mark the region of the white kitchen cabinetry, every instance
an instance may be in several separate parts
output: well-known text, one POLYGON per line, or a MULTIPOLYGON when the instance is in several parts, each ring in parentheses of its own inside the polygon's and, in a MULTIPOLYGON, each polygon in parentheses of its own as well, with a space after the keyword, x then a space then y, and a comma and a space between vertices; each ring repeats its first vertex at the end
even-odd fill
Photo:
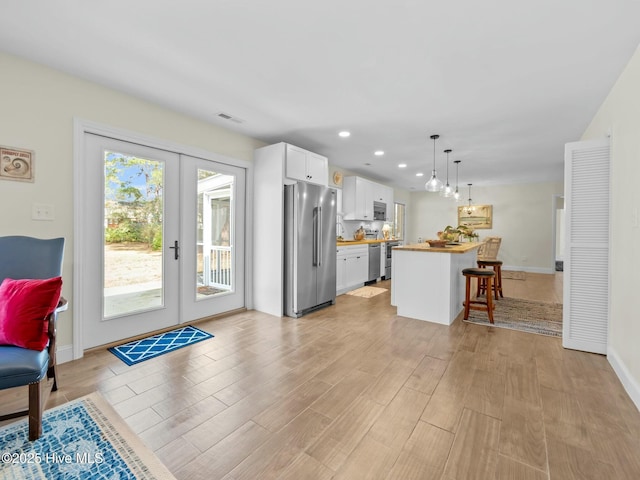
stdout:
POLYGON ((344 178, 343 195, 343 208, 345 220, 354 220, 373 221, 373 201, 386 203, 386 221, 392 221, 394 205, 393 196, 393 188, 373 182, 357 176, 349 176, 344 178))
POLYGON ((327 186, 328 182, 328 159, 322 156, 292 145, 286 145, 285 176, 291 179, 327 186))
POLYGON ((386 204, 386 216, 385 221, 391 222, 393 221, 394 211, 393 188, 384 185, 376 184, 376 194, 374 198, 375 201, 381 202, 386 204))
POLYGON ((368 245, 355 245, 353 246, 345 246, 337 247, 336 290, 338 294, 345 292, 364 285, 368 278, 368 245))
POLYGON ((349 176, 344 178, 343 195, 343 209, 345 213, 344 220, 356 220, 373 221, 373 213, 374 183, 363 178, 354 176, 349 176))
POLYGON ((254 151, 253 226, 254 230, 253 253, 253 289, 252 305, 255 310, 282 317, 284 310, 283 301, 284 295, 284 198, 283 189, 285 184, 294 183, 299 180, 326 186, 328 181, 328 166, 326 158, 285 143, 280 143, 259 148, 254 151))
POLYGON ((384 277, 385 276, 386 264, 386 256, 387 246, 386 242, 382 242, 381 244, 380 261, 380 277, 384 277))

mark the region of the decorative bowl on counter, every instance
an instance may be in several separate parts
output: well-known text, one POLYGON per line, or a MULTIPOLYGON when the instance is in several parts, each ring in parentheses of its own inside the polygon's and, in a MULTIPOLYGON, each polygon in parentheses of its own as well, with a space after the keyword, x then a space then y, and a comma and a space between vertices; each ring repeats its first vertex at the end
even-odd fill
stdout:
POLYGON ((426 240, 426 243, 428 243, 430 247, 444 247, 448 242, 448 240, 436 239, 438 240, 426 240))

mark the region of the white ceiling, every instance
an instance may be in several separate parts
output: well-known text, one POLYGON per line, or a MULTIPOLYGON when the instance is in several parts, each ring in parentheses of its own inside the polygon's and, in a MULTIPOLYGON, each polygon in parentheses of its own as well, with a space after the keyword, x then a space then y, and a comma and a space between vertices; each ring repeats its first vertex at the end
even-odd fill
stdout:
MULTIPOLYGON (((428 0, 324 0, 310 3, 303 0, 113 0, 102 2, 79 0, 24 0, 1 3, 0 50, 30 59, 269 142, 286 141, 328 156, 332 164, 401 188, 421 190, 433 165, 432 133, 442 135, 436 144, 438 176, 445 177, 444 149, 453 148, 450 160, 460 160, 460 186, 562 180, 564 143, 578 140, 640 42, 640 0, 545 0, 524 3, 511 0, 466 0, 433 2, 428 0), (217 117, 220 111, 243 120, 240 124, 217 117), (353 133, 347 140, 336 136, 343 128, 353 133), (383 157, 372 156, 377 148, 387 152, 383 157), (396 168, 403 161, 407 169, 396 168)), ((452 163, 449 182, 456 181, 452 163)))

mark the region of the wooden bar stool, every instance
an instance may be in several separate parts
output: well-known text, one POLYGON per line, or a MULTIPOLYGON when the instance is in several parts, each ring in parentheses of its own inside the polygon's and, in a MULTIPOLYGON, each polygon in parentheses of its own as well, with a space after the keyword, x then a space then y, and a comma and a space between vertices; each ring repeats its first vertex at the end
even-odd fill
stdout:
MULTIPOLYGON (((478 268, 485 269, 488 267, 492 267, 496 275, 495 280, 493 284, 493 290, 495 295, 495 299, 498 300, 498 293, 503 299, 502 282, 501 269, 503 262, 499 260, 484 260, 478 259, 477 262, 478 268)), ((476 296, 486 293, 487 289, 486 283, 483 278, 482 281, 478 281, 476 296)))
POLYGON ((486 295, 486 301, 471 300, 470 296, 471 288, 471 279, 476 277, 478 284, 486 280, 486 287, 490 292, 493 287, 493 281, 496 275, 494 271, 484 268, 466 268, 461 271, 466 280, 466 283, 464 309, 464 319, 467 320, 469 316, 470 309, 487 311, 490 323, 494 324, 493 311, 496 306, 493 304, 492 295, 486 295))

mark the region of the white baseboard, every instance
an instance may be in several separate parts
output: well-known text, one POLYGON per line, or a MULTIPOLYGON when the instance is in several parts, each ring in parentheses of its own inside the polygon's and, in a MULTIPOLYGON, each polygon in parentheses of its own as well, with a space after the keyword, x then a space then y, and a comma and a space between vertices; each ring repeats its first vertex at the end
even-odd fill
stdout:
POLYGON ((550 268, 538 267, 529 267, 509 265, 503 265, 502 268, 503 271, 522 271, 531 273, 552 274, 556 273, 554 269, 550 268))
POLYGON ((63 346, 58 346, 56 349, 56 363, 59 364, 65 363, 74 360, 73 355, 73 345, 65 345, 63 346))
POLYGON ((614 370, 631 399, 640 412, 640 385, 636 379, 631 374, 627 367, 617 354, 613 348, 609 344, 607 351, 607 359, 614 370))

